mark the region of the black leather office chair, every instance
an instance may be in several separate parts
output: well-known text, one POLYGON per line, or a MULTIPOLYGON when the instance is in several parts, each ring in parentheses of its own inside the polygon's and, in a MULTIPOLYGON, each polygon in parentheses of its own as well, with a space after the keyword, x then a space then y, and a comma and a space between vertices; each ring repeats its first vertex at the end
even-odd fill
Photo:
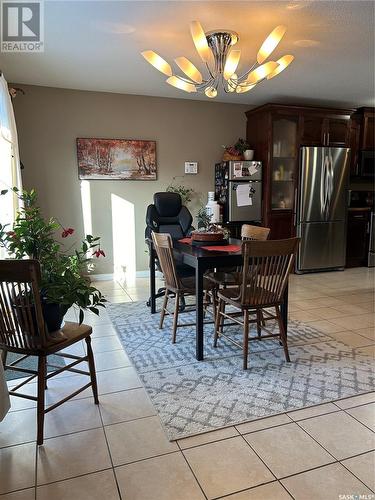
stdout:
MULTIPOLYGON (((154 194, 154 203, 148 206, 146 214, 146 224, 145 237, 150 244, 152 231, 159 233, 169 233, 173 239, 179 239, 190 236, 191 232, 194 228, 192 224, 193 219, 191 214, 187 208, 182 203, 181 197, 178 193, 166 192, 159 192, 154 194)), ((193 268, 177 261, 176 262, 176 269, 179 276, 184 277, 192 276, 196 273, 193 268)), ((160 288, 156 294, 156 298, 164 296, 165 288, 160 288)), ((150 304, 150 299, 147 303, 148 307, 150 304)))

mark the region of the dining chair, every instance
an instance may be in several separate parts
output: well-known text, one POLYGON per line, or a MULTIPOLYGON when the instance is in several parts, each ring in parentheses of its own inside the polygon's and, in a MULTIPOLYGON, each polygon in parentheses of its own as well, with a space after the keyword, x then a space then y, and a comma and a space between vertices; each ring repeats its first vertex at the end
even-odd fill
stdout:
POLYGON ((91 346, 91 338, 92 328, 87 325, 67 321, 61 330, 62 334, 54 336, 48 332, 44 320, 40 292, 40 266, 37 260, 0 260, 0 348, 3 352, 4 369, 23 373, 30 376, 9 390, 9 395, 37 401, 37 445, 43 444, 44 434, 44 418, 46 414, 91 386, 95 404, 99 404, 94 358, 91 346), (67 371, 89 376, 91 381, 67 396, 46 408, 45 403, 45 391, 48 379, 67 371), (86 340, 87 354, 83 356, 64 353, 63 350, 84 339, 86 340), (33 396, 17 392, 20 388, 37 377, 37 395, 33 396), (48 363, 48 357, 52 354, 72 361, 62 367, 48 363), (37 370, 16 366, 30 356, 35 356, 37 360, 37 370), (6 355, 10 352, 22 355, 11 363, 6 364, 6 355), (74 367, 81 362, 88 362, 88 372, 74 367), (55 368, 55 370, 47 372, 47 368, 55 368))
POLYGON ((266 227, 250 225, 251 224, 243 224, 241 228, 241 239, 244 241, 254 240, 259 241, 264 241, 268 239, 270 231, 270 228, 266 227))
POLYGON ((241 284, 237 286, 219 290, 217 312, 215 324, 214 347, 217 347, 218 338, 222 336, 243 349, 243 368, 247 370, 248 360, 249 340, 254 340, 270 338, 279 338, 283 346, 286 361, 290 362, 286 333, 282 319, 280 309, 284 293, 293 264, 299 241, 299 237, 282 240, 256 241, 244 241, 242 245, 243 263, 241 284), (223 333, 225 317, 242 326, 243 332, 243 340, 242 345, 236 340, 223 333), (266 331, 266 335, 249 338, 249 323, 257 323, 258 332, 266 331), (274 333, 266 328, 265 323, 270 320, 276 320, 279 328, 278 333, 274 333), (265 315, 260 316, 259 312, 267 308, 267 310, 274 308, 275 314, 269 312, 265 315), (226 313, 224 308, 229 304, 236 311, 226 313), (257 317, 253 320, 249 319, 252 313, 257 317))
MULTIPOLYGON (((224 287, 238 285, 240 282, 242 274, 240 268, 230 267, 232 268, 222 268, 206 273, 206 278, 214 282, 217 287, 223 286, 224 287)), ((243 224, 241 228, 241 240, 244 241, 251 241, 249 240, 262 241, 267 240, 270 232, 270 228, 245 224, 243 224)))
MULTIPOLYGON (((152 238, 155 249, 165 281, 165 293, 160 318, 159 328, 162 329, 163 327, 165 316, 169 314, 173 315, 172 343, 176 342, 177 327, 195 326, 195 323, 186 323, 178 324, 178 320, 180 309, 180 299, 189 296, 195 296, 195 276, 185 277, 179 276, 176 270, 176 265, 173 252, 173 243, 170 234, 164 233, 158 233, 152 232, 152 238), (173 295, 175 302, 173 312, 169 312, 167 308, 169 300, 173 295)), ((213 288, 214 284, 206 279, 204 279, 203 287, 205 292, 213 288)), ((209 299, 204 301, 204 307, 212 303, 214 319, 216 317, 216 303, 209 299)), ((186 308, 183 312, 191 312, 192 308, 186 308)))

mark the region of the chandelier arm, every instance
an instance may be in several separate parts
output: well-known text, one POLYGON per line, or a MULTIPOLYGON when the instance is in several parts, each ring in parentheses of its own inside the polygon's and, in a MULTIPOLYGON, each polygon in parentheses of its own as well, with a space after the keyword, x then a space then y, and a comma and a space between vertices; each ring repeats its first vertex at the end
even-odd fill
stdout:
POLYGON ((215 78, 211 78, 208 80, 206 80, 200 84, 197 84, 196 86, 197 90, 203 91, 207 88, 213 85, 213 83, 215 80, 215 78))
MULTIPOLYGON (((234 91, 235 89, 236 88, 238 84, 238 80, 233 81, 232 78, 230 78, 227 83, 228 83, 228 87, 229 85, 234 91)), ((224 88, 225 89, 226 89, 225 85, 224 88)), ((226 90, 226 92, 230 92, 228 91, 226 90)))
POLYGON ((212 72, 208 63, 208 62, 205 63, 206 67, 206 68, 211 78, 211 79, 215 77, 214 76, 212 72))
POLYGON ((183 76, 179 75, 174 75, 176 76, 180 79, 190 84, 195 85, 197 89, 205 85, 209 82, 211 81, 211 79, 209 80, 201 80, 203 81, 199 84, 183 76))
POLYGON ((247 77, 253 69, 257 66, 258 66, 258 64, 256 61, 244 74, 239 77, 238 76, 238 81, 240 81, 245 78, 247 78, 247 77))

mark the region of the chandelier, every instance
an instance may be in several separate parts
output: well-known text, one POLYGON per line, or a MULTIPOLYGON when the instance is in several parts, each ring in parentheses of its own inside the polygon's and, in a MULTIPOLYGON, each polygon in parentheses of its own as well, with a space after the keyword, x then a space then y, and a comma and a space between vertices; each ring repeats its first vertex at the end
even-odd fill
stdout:
POLYGON ((205 77, 191 61, 185 57, 176 57, 175 62, 184 75, 182 76, 174 74, 168 62, 152 50, 142 51, 142 56, 153 66, 168 77, 166 83, 189 93, 198 92, 204 93, 207 97, 212 98, 217 96, 219 84, 223 87, 225 92, 233 92, 242 93, 247 92, 263 81, 271 79, 283 71, 295 58, 291 55, 285 55, 276 61, 266 61, 279 43, 286 31, 286 27, 282 25, 276 27, 267 37, 258 51, 256 61, 246 72, 239 76, 236 72, 242 51, 231 49, 240 40, 238 35, 235 31, 221 30, 216 30, 205 33, 199 21, 192 21, 190 28, 194 44, 199 55, 205 65, 206 71, 205 77))

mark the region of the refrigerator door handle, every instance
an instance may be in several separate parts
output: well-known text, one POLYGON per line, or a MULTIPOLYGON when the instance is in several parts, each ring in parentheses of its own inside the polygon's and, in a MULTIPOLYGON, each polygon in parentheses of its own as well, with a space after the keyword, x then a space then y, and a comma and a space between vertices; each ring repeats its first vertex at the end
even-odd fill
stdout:
POLYGON ((331 153, 328 153, 328 180, 327 201, 327 218, 329 215, 331 205, 331 201, 334 188, 334 178, 333 159, 331 153))
POLYGON ((323 160, 322 163, 322 170, 320 186, 320 209, 321 215, 324 219, 326 217, 327 197, 327 169, 329 160, 327 155, 325 155, 323 160))
POLYGON ((296 226, 297 218, 297 198, 298 190, 299 189, 295 188, 294 195, 294 205, 293 216, 294 214, 293 222, 293 226, 296 226))

